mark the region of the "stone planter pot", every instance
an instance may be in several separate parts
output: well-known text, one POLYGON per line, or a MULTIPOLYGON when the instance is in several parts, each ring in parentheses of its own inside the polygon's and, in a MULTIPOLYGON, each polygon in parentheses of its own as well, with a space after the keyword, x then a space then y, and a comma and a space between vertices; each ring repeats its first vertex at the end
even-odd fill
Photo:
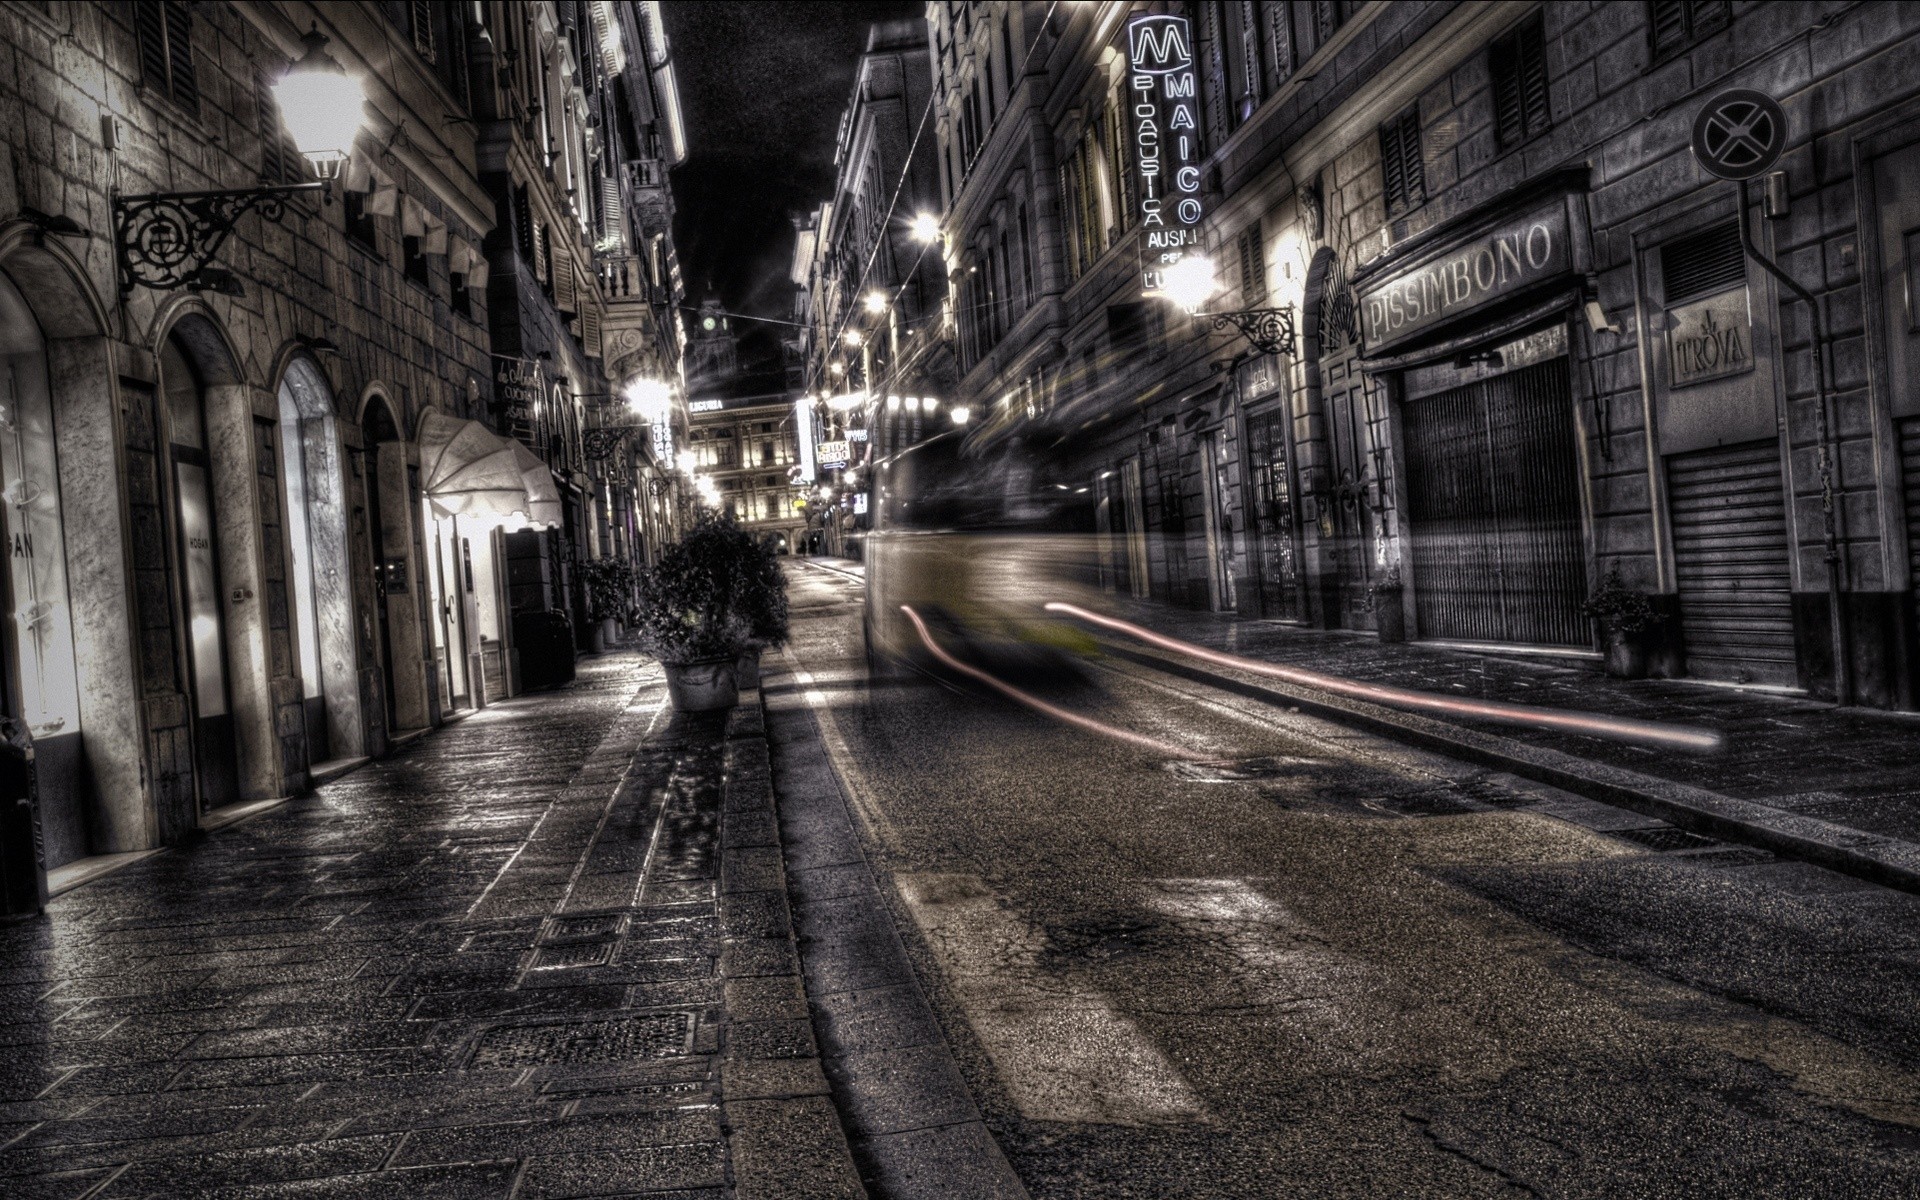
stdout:
POLYGON ((742 690, 756 689, 760 688, 760 649, 754 648, 741 653, 735 661, 735 675, 738 688, 742 690))
POLYGON ((1374 593, 1374 613, 1379 642, 1387 643, 1401 643, 1406 641, 1405 614, 1401 588, 1380 589, 1374 593))
POLYGON ((1631 632, 1607 625, 1604 629, 1606 671, 1610 676, 1626 679, 1643 679, 1649 674, 1649 639, 1638 631, 1631 632))
POLYGON ((735 674, 735 660, 730 658, 678 664, 663 663, 671 703, 678 711, 699 712, 729 709, 738 702, 738 687, 735 674))
POLYGON ((619 623, 615 618, 609 617, 601 620, 598 629, 599 648, 604 652, 615 648, 619 645, 620 631, 619 623))

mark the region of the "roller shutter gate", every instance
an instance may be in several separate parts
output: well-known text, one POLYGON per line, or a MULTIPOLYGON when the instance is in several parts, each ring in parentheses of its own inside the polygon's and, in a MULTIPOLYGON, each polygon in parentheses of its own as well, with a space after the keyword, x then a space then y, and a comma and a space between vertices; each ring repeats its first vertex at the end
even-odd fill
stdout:
POLYGON ((1908 543, 1908 552, 1913 590, 1920 591, 1920 416, 1899 422, 1899 437, 1903 474, 1908 543))
POLYGON ((1559 358, 1406 403, 1403 413, 1412 569, 1419 634, 1422 638, 1580 646, 1591 645, 1590 625, 1580 610, 1587 593, 1579 491, 1581 477, 1566 358, 1559 358))
POLYGON ((1699 678, 1791 686, 1798 682, 1790 596, 1791 578, 1785 502, 1777 444, 1771 440, 1671 457, 1666 466, 1680 609, 1689 674, 1699 678))

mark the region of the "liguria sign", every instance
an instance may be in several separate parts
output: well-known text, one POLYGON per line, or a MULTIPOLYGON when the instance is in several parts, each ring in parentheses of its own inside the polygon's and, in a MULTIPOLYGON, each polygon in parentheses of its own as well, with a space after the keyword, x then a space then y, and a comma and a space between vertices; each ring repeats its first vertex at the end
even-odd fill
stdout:
POLYGON ((1195 64, 1190 23, 1186 17, 1174 15, 1142 15, 1129 22, 1127 30, 1130 118, 1137 176, 1137 216, 1143 239, 1144 286, 1148 292, 1160 290, 1162 271, 1200 248, 1200 176, 1201 140, 1199 135, 1195 64))
POLYGON ((1360 293, 1359 300, 1365 342, 1370 355, 1572 269, 1565 205, 1558 200, 1360 293))

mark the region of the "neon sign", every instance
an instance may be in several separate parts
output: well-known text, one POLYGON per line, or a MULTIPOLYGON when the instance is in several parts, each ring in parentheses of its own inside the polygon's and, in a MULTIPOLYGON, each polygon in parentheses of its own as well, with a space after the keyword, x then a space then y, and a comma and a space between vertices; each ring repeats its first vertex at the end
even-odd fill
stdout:
POLYGON ((1142 251, 1145 289, 1150 292, 1160 291, 1162 271, 1201 247, 1200 142, 1191 22, 1184 16, 1163 15, 1136 16, 1127 26, 1130 108, 1138 182, 1139 224, 1144 236, 1142 251))

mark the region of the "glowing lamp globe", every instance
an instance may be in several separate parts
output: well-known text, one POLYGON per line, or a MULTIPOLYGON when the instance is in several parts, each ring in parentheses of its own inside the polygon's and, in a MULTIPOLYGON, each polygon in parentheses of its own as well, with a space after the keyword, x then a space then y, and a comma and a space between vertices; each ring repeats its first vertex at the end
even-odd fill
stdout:
POLYGON ((1188 256, 1161 271, 1161 287, 1158 294, 1191 312, 1196 312, 1219 290, 1213 260, 1204 256, 1188 256))
POLYGON ((272 88, 283 123, 297 150, 311 163, 320 179, 337 178, 365 121, 363 84, 323 51, 328 39, 314 29, 304 36, 305 53, 272 88))
POLYGON ((924 244, 938 243, 941 239, 941 228, 939 218, 933 214, 924 212, 916 215, 911 221, 911 237, 924 244))
POLYGON ((671 386, 663 380, 642 377, 634 380, 625 387, 624 394, 633 413, 644 422, 657 425, 665 422, 670 417, 673 394, 671 386))
POLYGON ((885 293, 877 290, 868 293, 864 298, 864 307, 868 313, 877 315, 886 312, 889 306, 889 302, 885 293))

